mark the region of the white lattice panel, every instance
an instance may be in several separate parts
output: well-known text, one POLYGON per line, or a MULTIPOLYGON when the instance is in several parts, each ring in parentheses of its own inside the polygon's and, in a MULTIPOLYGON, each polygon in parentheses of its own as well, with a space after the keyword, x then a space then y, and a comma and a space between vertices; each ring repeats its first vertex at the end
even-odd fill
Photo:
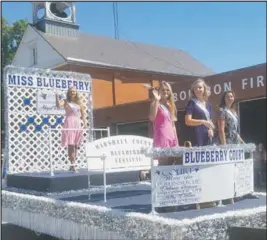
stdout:
MULTIPOLYGON (((61 147, 61 128, 64 121, 64 115, 41 115, 36 112, 36 102, 37 92, 41 88, 36 86, 27 86, 21 85, 22 80, 11 82, 8 75, 29 76, 34 76, 48 79, 52 78, 57 79, 66 79, 69 81, 89 82, 89 90, 85 91, 79 91, 82 97, 83 103, 86 108, 86 115, 88 122, 87 131, 84 132, 84 142, 92 140, 91 130, 93 126, 91 86, 91 79, 89 75, 69 72, 64 72, 36 69, 25 69, 8 66, 5 70, 5 120, 6 124, 5 153, 5 160, 8 164, 7 170, 9 174, 25 172, 39 172, 50 171, 49 127, 57 131, 52 131, 52 145, 51 150, 53 169, 58 170, 69 169, 69 163, 67 155, 67 148, 61 147)), ((77 163, 77 167, 82 168, 86 167, 84 155, 84 148, 82 144, 80 148, 77 163)), ((55 90, 62 93, 66 93, 67 89, 48 87, 48 89, 55 90)))

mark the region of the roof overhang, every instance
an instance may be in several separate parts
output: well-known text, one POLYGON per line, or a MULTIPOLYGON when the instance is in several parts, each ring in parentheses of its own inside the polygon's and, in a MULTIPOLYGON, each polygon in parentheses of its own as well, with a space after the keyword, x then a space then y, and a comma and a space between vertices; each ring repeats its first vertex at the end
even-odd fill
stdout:
POLYGON ((112 69, 129 71, 140 72, 148 74, 153 74, 162 75, 167 76, 165 75, 172 76, 193 77, 206 77, 208 76, 192 75, 187 75, 171 73, 157 71, 153 71, 142 69, 138 69, 126 67, 122 65, 116 65, 110 64, 94 61, 87 60, 85 59, 81 59, 77 58, 67 57, 66 60, 68 64, 73 64, 81 66, 89 66, 93 67, 98 68, 112 69))

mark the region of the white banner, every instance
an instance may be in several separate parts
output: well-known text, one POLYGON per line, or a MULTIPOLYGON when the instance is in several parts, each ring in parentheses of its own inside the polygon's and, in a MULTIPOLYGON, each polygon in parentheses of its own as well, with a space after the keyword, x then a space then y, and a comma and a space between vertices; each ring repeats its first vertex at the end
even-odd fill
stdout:
POLYGON ((90 91, 91 85, 90 87, 91 82, 87 81, 80 80, 77 76, 72 76, 72 79, 62 78, 55 76, 54 78, 50 77, 42 77, 34 75, 20 74, 7 74, 7 82, 8 86, 25 87, 47 89, 57 89, 66 90, 71 87, 76 87, 77 90, 83 92, 90 92, 90 91))
MULTIPOLYGON (((115 136, 99 139, 95 141, 86 144, 86 156, 99 156, 104 154, 107 156, 106 161, 106 169, 130 168, 147 167, 147 169, 150 169, 150 163, 151 159, 143 154, 142 149, 145 148, 151 148, 153 140, 149 138, 139 136, 123 135, 115 136)), ((89 158, 89 170, 103 170, 103 161, 98 158, 89 158)))
MULTIPOLYGON (((42 89, 37 91, 37 97, 36 101, 37 107, 37 112, 38 114, 51 115, 65 115, 65 112, 64 107, 57 107, 56 104, 56 96, 54 91, 50 90, 46 90, 42 89)), ((66 95, 60 94, 59 98, 62 99, 66 99, 66 95)))
POLYGON ((232 149, 222 149, 218 148, 218 150, 207 150, 205 151, 189 150, 183 153, 183 165, 186 166, 206 165, 228 163, 240 162, 244 161, 245 158, 244 153, 244 149, 240 148, 232 149))
POLYGON ((175 206, 222 200, 244 195, 253 192, 253 160, 249 159, 241 163, 224 164, 205 166, 195 166, 187 167, 179 165, 161 166, 153 167, 152 170, 153 177, 152 181, 153 207, 175 206))

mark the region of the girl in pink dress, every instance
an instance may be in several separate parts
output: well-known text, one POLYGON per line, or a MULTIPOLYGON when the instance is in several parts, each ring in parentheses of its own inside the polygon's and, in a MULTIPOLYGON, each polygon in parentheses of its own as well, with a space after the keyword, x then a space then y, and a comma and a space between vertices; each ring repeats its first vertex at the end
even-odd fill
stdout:
POLYGON ((77 91, 75 87, 73 87, 68 89, 67 95, 67 99, 63 100, 59 100, 58 94, 56 94, 56 103, 57 107, 64 106, 66 115, 63 126, 61 144, 63 146, 68 146, 68 156, 71 163, 70 171, 75 171, 75 164, 77 153, 78 146, 80 146, 83 140, 82 121, 85 128, 86 124, 86 120, 83 106, 81 102, 80 96, 77 91))
MULTIPOLYGON (((151 105, 149 118, 153 123, 153 146, 161 148, 176 147, 180 145, 179 144, 175 125, 175 121, 177 121, 177 110, 175 104, 171 87, 167 82, 164 81, 160 83, 159 88, 152 91, 154 99, 151 105)), ((159 165, 167 165, 172 164, 171 160, 167 158, 159 159, 159 165)))

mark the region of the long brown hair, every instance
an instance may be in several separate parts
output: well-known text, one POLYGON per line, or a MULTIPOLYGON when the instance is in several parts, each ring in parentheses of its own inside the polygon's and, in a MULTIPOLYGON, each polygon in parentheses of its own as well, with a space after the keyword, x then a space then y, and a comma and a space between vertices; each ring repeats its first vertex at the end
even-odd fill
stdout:
POLYGON ((234 101, 230 107, 232 109, 236 111, 236 100, 235 93, 231 90, 227 90, 229 91, 225 91, 222 96, 219 106, 220 108, 224 108, 226 106, 225 97, 230 93, 232 93, 234 98, 234 101))

